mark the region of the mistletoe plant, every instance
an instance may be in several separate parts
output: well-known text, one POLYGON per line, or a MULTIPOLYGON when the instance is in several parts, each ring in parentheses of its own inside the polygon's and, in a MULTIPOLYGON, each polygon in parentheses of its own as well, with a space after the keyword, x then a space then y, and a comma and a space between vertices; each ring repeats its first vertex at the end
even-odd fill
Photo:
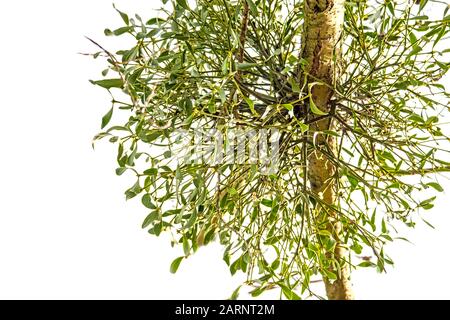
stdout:
MULTIPOLYGON (((102 131, 95 139, 107 138, 118 147, 116 173, 132 172, 137 180, 125 193, 127 200, 139 196, 149 213, 142 225, 152 235, 170 232, 174 243, 182 246, 185 255, 172 261, 171 271, 175 273, 180 264, 201 246, 218 240, 224 247, 223 259, 233 274, 241 271, 247 274, 246 285, 253 287, 250 294, 257 296, 269 289, 280 289, 280 297, 294 299, 318 296, 311 286, 312 281, 323 281, 328 299, 353 299, 349 272, 356 267, 372 267, 381 272, 393 262, 385 252, 385 244, 401 238, 395 229, 400 223, 413 228, 422 211, 432 209, 435 196, 425 197, 443 189, 436 180, 436 174, 450 170, 448 138, 444 117, 448 116, 450 95, 440 81, 449 68, 448 36, 450 29, 449 5, 433 0, 181 0, 164 0, 156 16, 148 20, 119 11, 124 26, 105 30, 106 36, 125 36, 135 40, 132 47, 112 53, 92 40, 99 50, 94 56, 103 58, 108 64, 103 79, 91 82, 111 92, 113 106, 102 119, 102 131), (269 140, 277 150, 269 163, 255 159, 251 152, 241 155, 241 161, 231 161, 235 146, 250 147, 256 138, 260 152, 269 140), (211 142, 195 139, 199 131, 216 130, 211 142), (440 18, 430 18, 424 13, 431 4, 439 11, 440 18), (220 161, 206 161, 219 154, 220 148, 229 150, 220 161), (251 139, 241 139, 249 131, 256 132, 251 139), (111 120, 120 118, 124 121, 110 125, 111 120), (273 133, 267 140, 263 132, 273 133), (183 151, 190 156, 179 157, 183 151)), ((237 298, 238 288, 231 297, 237 298)))

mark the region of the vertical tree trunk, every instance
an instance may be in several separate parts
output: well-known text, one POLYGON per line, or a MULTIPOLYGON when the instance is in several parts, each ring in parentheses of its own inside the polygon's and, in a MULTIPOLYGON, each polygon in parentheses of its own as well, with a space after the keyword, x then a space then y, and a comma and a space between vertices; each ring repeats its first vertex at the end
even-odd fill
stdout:
MULTIPOLYGON (((344 6, 345 0, 304 0, 305 12, 305 23, 302 38, 302 58, 308 62, 304 70, 310 85, 314 82, 320 82, 325 84, 314 84, 311 88, 311 97, 317 107, 323 112, 332 113, 331 100, 336 79, 339 75, 338 68, 340 53, 339 39, 342 31, 344 18, 344 6)), ((353 294, 349 278, 350 274, 350 269, 346 259, 347 251, 342 242, 342 226, 334 210, 322 210, 318 216, 318 222, 323 224, 336 240, 336 245, 334 253, 328 253, 328 257, 336 259, 339 263, 339 267, 332 270, 338 273, 338 278, 333 282, 324 277, 326 292, 329 299, 353 299, 353 294)), ((321 150, 314 150, 308 156, 308 177, 311 188, 324 202, 331 205, 336 203, 336 167, 321 150)), ((318 149, 325 150, 330 154, 337 154, 336 138, 332 136, 319 134, 314 141, 318 149)), ((310 131, 336 130, 334 120, 330 117, 311 123, 310 131)), ((310 114, 310 119, 318 116, 310 114)))

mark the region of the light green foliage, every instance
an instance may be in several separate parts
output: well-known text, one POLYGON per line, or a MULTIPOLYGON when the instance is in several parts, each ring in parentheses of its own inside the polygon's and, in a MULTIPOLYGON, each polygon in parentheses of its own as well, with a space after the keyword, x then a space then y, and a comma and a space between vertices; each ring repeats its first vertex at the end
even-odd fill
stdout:
MULTIPOLYGON (((320 274, 335 279, 330 267, 337 262, 325 254, 334 250, 335 242, 317 219, 317 212, 328 207, 310 188, 307 182, 306 157, 316 147, 338 167, 339 201, 333 207, 343 225, 345 242, 352 252, 348 259, 352 266, 375 267, 381 272, 392 262, 382 248, 398 236, 392 226, 399 221, 413 228, 419 210, 432 209, 434 197, 424 200, 421 191, 425 189, 441 192, 442 188, 433 178, 432 173, 450 170, 448 139, 441 121, 448 113, 449 95, 439 81, 449 68, 449 51, 450 17, 448 7, 441 6, 443 15, 439 20, 432 20, 423 13, 431 1, 347 1, 342 40, 342 61, 339 66, 341 76, 335 89, 332 111, 325 115, 311 102, 308 86, 300 81, 304 63, 300 58, 302 23, 302 1, 264 0, 248 1, 250 11, 243 62, 238 62, 236 57, 239 52, 243 1, 199 0, 191 8, 185 0, 173 1, 173 5, 166 2, 158 17, 144 21, 138 16, 131 18, 120 12, 124 26, 104 32, 110 36, 134 37, 136 45, 113 54, 103 49, 94 56, 103 57, 108 61, 109 78, 92 82, 110 91, 113 96, 113 108, 102 118, 102 128, 106 127, 95 139, 107 138, 118 145, 118 176, 128 170, 135 173, 137 181, 125 192, 127 199, 140 196, 149 213, 143 224, 154 236, 169 230, 187 256, 217 238, 225 248, 223 257, 232 274, 241 271, 248 274, 247 285, 254 286, 252 295, 256 296, 268 289, 278 288, 284 297, 292 299, 312 295, 309 281, 320 274), (174 161, 176 143, 170 136, 177 129, 192 130, 200 126, 226 130, 232 127, 276 128, 282 132, 280 140, 280 164, 277 172, 269 175, 261 173, 256 164, 237 164, 209 165, 202 163, 177 165, 174 161), (310 112, 334 118, 340 128, 335 132, 323 132, 338 137, 338 156, 305 138, 318 133, 308 128, 307 116, 310 112), (120 112, 130 117, 125 123, 107 127, 120 112), (374 259, 361 262, 355 255, 360 255, 365 248, 371 251, 374 259)), ((170 270, 175 273, 183 258, 173 261, 170 270)))

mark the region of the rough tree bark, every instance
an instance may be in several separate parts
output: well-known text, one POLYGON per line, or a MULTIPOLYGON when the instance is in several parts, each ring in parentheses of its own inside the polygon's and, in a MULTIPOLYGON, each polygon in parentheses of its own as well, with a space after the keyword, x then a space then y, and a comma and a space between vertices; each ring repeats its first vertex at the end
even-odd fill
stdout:
MULTIPOLYGON (((343 26, 344 16, 344 6, 345 0, 304 0, 305 12, 305 23, 302 38, 302 49, 301 56, 307 63, 304 69, 308 82, 311 88, 311 97, 316 106, 322 111, 328 113, 333 113, 331 100, 333 96, 333 88, 338 75, 340 51, 339 41, 343 26), (315 82, 323 83, 311 85, 315 82)), ((336 203, 337 192, 336 177, 336 167, 321 150, 325 150, 329 154, 337 154, 337 148, 336 137, 320 134, 315 137, 316 149, 308 154, 308 178, 311 189, 326 203, 331 205, 336 203)), ((347 250, 342 242, 342 226, 334 210, 321 210, 317 220, 329 230, 336 241, 336 246, 334 252, 334 257, 339 263, 338 270, 334 269, 338 274, 338 278, 333 282, 324 277, 326 292, 329 299, 353 299, 352 287, 349 279, 350 273, 349 265, 346 260, 347 250)), ((336 125, 331 116, 312 123, 310 127, 310 131, 336 130, 336 125)), ((310 113, 310 118, 318 116, 310 113)), ((327 256, 332 259, 333 252, 327 256)))

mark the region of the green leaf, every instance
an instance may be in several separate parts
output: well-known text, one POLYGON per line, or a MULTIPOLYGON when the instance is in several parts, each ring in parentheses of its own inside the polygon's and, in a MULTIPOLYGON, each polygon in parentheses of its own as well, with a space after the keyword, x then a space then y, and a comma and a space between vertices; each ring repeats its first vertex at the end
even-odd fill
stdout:
POLYGON ((359 183, 359 179, 356 177, 350 174, 347 174, 347 178, 350 183, 350 184, 353 189, 357 187, 359 183))
POLYGON ((430 18, 426 15, 421 15, 419 16, 411 17, 410 20, 427 20, 430 18))
POLYGON ((377 266, 372 262, 368 261, 364 261, 359 264, 357 265, 360 267, 373 267, 377 266))
POLYGON ((423 222, 425 222, 430 228, 435 229, 435 228, 431 223, 426 220, 422 218, 421 218, 423 222))
POLYGON ((291 289, 284 285, 279 284, 285 297, 290 300, 301 300, 301 298, 291 289))
POLYGON ((250 293, 252 297, 256 297, 260 295, 264 292, 266 288, 262 286, 260 287, 259 287, 249 292, 250 293))
POLYGON ((106 126, 107 126, 110 121, 113 114, 113 106, 102 118, 101 129, 102 129, 106 126))
POLYGON ((117 29, 113 31, 113 33, 115 36, 119 36, 132 30, 133 30, 133 27, 129 26, 125 27, 122 27, 117 29))
POLYGON ((281 106, 288 110, 288 111, 292 111, 294 107, 292 104, 282 104, 281 106))
POLYGON ((224 89, 221 87, 219 90, 219 94, 222 104, 225 103, 226 99, 226 97, 224 89))
POLYGON ((441 29, 433 44, 433 47, 437 45, 443 36, 448 32, 446 24, 445 26, 444 24, 441 28, 441 29))
POLYGON ((431 187, 435 189, 435 190, 439 192, 443 192, 444 190, 440 184, 436 182, 428 182, 430 183, 426 183, 426 185, 431 187))
POLYGON ((309 130, 309 125, 302 123, 304 122, 298 121, 297 122, 300 128, 302 134, 309 130))
POLYGON ((434 205, 432 203, 436 198, 436 196, 434 196, 432 197, 422 201, 419 203, 419 207, 421 207, 425 209, 426 210, 431 209, 434 205))
POLYGON ((267 207, 272 208, 273 202, 272 200, 267 199, 263 199, 261 202, 261 204, 267 207))
POLYGON ((162 223, 155 223, 154 227, 148 230, 149 233, 158 236, 161 234, 162 230, 162 223))
POLYGON ((326 276, 329 280, 336 280, 337 278, 337 277, 336 273, 335 273, 331 271, 325 270, 326 276))
POLYGON ((159 217, 159 215, 158 211, 152 211, 151 213, 147 215, 147 216, 144 220, 142 224, 142 228, 146 228, 147 227, 154 221, 159 217))
POLYGON ((129 156, 127 160, 127 164, 130 166, 134 166, 134 160, 136 159, 137 149, 136 147, 129 156))
POLYGON ((208 105, 208 110, 211 114, 215 114, 217 112, 215 103, 214 102, 210 102, 208 105))
POLYGON ((197 211, 194 210, 191 214, 188 221, 187 222, 184 227, 185 229, 189 229, 190 227, 194 225, 194 224, 197 219, 197 211))
POLYGON ((233 292, 230 298, 230 300, 237 300, 237 299, 239 295, 239 291, 241 287, 242 286, 238 286, 233 292))
POLYGON ((310 104, 310 108, 313 113, 317 115, 326 115, 329 113, 326 113, 320 110, 315 104, 311 96, 310 95, 310 100, 309 98, 310 104))
POLYGON ((122 79, 103 79, 105 80, 89 81, 92 83, 100 86, 107 89, 116 88, 121 88, 123 87, 123 83, 122 79))
POLYGON ((188 240, 186 237, 187 236, 184 236, 182 242, 183 240, 183 249, 185 256, 188 256, 190 253, 190 248, 188 240))
POLYGON ((251 11, 254 16, 257 16, 258 14, 257 6, 255 4, 252 0, 246 0, 249 6, 250 11, 251 11))
POLYGON ((163 22, 164 20, 164 19, 156 17, 150 19, 145 23, 148 25, 158 24, 159 22, 163 22))
POLYGON ((224 76, 228 74, 228 62, 229 62, 227 58, 225 59, 224 60, 222 64, 222 75, 224 75, 224 76))
POLYGON ((354 242, 352 246, 350 248, 357 254, 361 254, 362 252, 363 247, 357 242, 354 242))
POLYGON ((269 238, 263 243, 266 245, 272 245, 278 242, 281 238, 280 236, 273 236, 269 238))
POLYGON ((417 55, 420 51, 422 51, 423 48, 421 46, 417 45, 413 45, 413 48, 410 53, 409 56, 413 56, 417 55))
POLYGON ((408 117, 408 119, 414 122, 419 123, 424 123, 425 121, 420 115, 416 114, 412 114, 412 115, 408 117))
POLYGON ((430 203, 424 203, 419 205, 426 210, 429 210, 433 208, 434 206, 434 204, 430 203))
MULTIPOLYGON (((125 51, 122 57, 122 62, 127 62, 132 61, 138 56, 139 52, 139 46, 137 46, 131 49, 132 50, 125 51)), ((135 77, 137 76, 130 76, 132 77, 128 77, 128 82, 132 83, 135 81, 135 77)))
POLYGON ((239 269, 240 271, 240 260, 241 260, 239 257, 238 259, 234 261, 231 265, 229 269, 230 269, 231 276, 232 275, 234 275, 239 269))
POLYGON ((413 32, 410 32, 409 35, 410 42, 411 44, 415 44, 417 42, 417 38, 413 32))
POLYGON ((142 190, 142 189, 140 186, 139 180, 137 180, 135 184, 129 189, 125 191, 126 199, 127 200, 129 200, 133 198, 139 194, 142 190))
POLYGON ((254 102, 249 98, 245 96, 244 95, 244 99, 248 105, 253 115, 257 116, 258 114, 255 109, 254 106, 254 102))
POLYGON ((419 8, 418 12, 421 12, 424 8, 426 5, 428 1, 429 0, 420 0, 419 8))
POLYGON ((394 5, 392 1, 388 0, 387 2, 386 0, 386 5, 392 16, 396 16, 395 15, 394 5))
POLYGON ((113 5, 114 9, 118 12, 125 23, 125 24, 129 25, 129 18, 127 14, 123 12, 122 12, 116 8, 114 4, 113 5))
POLYGON ((288 81, 292 88, 292 91, 295 93, 300 93, 301 91, 301 90, 296 80, 291 77, 290 78, 289 76, 288 81))
POLYGON ((171 157, 172 156, 172 152, 169 150, 168 150, 164 152, 163 155, 165 159, 167 159, 171 157))
POLYGON ((190 116, 192 114, 193 108, 193 104, 191 99, 190 98, 186 98, 181 101, 181 106, 188 116, 190 116))
POLYGON ((187 0, 176 0, 176 3, 185 9, 188 10, 190 9, 186 1, 187 0))
POLYGON ((128 169, 124 167, 120 167, 115 170, 115 171, 118 176, 122 175, 122 174, 128 169))
POLYGON ((157 131, 155 131, 151 132, 145 136, 145 142, 149 143, 155 140, 162 135, 163 132, 159 130, 157 131))
POLYGON ((156 168, 151 168, 146 170, 142 173, 145 175, 150 175, 148 176, 157 175, 158 171, 158 169, 156 168))
POLYGON ((185 257, 179 257, 177 258, 171 263, 170 270, 171 273, 175 274, 177 271, 181 262, 184 258, 185 257))
POLYGON ((322 133, 325 134, 330 135, 336 137, 341 137, 341 136, 338 132, 330 130, 323 130, 322 133))
POLYGON ((150 194, 144 194, 141 200, 142 204, 146 207, 150 209, 156 209, 157 207, 151 202, 151 198, 150 194))
POLYGON ((247 70, 258 65, 257 63, 238 63, 236 66, 238 70, 247 70))

